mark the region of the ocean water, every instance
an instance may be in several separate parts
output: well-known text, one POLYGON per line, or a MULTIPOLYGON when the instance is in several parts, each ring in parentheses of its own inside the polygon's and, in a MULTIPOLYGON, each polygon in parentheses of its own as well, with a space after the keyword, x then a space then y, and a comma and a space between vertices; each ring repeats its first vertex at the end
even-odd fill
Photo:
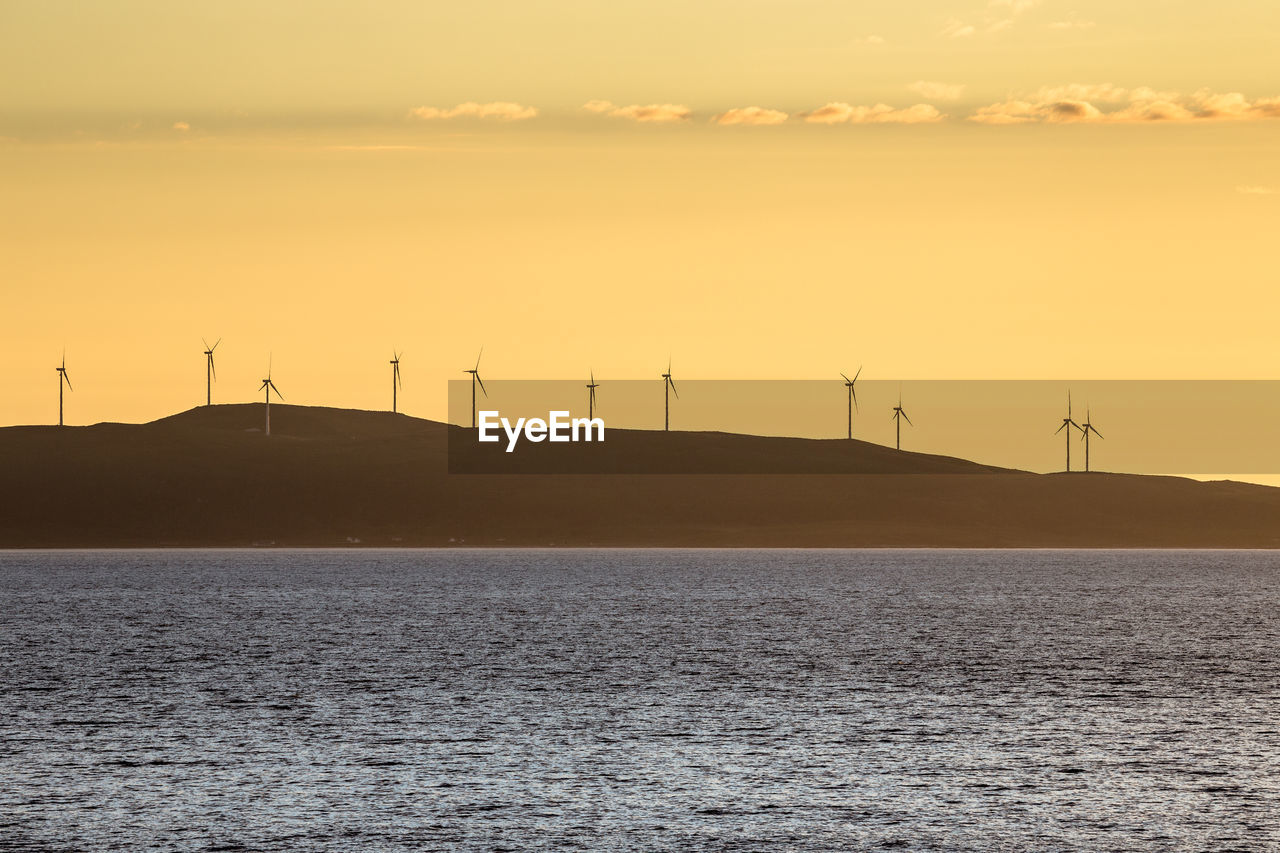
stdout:
POLYGON ((1280 845, 1280 554, 1257 552, 935 551, 355 551, 0 552, 0 850, 34 850, 1266 850, 1280 845))

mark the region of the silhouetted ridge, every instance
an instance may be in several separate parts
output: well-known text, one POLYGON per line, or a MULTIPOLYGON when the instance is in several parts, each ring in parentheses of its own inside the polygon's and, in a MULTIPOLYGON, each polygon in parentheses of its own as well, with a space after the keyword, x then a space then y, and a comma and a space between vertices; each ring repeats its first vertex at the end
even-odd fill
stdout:
POLYGON ((470 430, 390 413, 272 404, 272 437, 262 435, 262 403, 197 408, 144 425, 102 424, 89 427, 15 427, 0 429, 0 547, 453 545, 772 546, 1280 547, 1280 490, 1231 482, 1203 483, 1178 478, 1096 474, 1042 475, 988 468, 965 460, 903 452, 847 439, 825 441, 709 433, 610 430, 604 445, 531 445, 503 455, 499 444, 479 449, 470 430), (479 461, 503 465, 613 464, 629 470, 775 470, 779 473, 449 474, 449 436, 468 453, 493 453, 479 461), (814 473, 788 473, 807 465, 814 473), (832 474, 828 470, 877 472, 832 474))
MULTIPOLYGON (((372 438, 415 433, 425 429, 444 430, 444 424, 383 411, 378 411, 302 406, 273 402, 271 406, 272 437, 317 438, 372 438)), ((261 433, 264 426, 263 403, 254 403, 201 406, 142 425, 146 427, 253 432, 261 433)))

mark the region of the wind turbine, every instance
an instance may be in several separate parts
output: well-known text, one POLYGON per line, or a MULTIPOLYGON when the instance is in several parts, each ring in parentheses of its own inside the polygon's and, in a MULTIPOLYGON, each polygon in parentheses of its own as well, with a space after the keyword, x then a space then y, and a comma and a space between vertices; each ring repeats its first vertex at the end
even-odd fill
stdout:
POLYGON ((393 413, 397 413, 397 391, 398 387, 402 387, 402 381, 400 377, 400 359, 401 353, 396 352, 393 348, 393 359, 389 362, 393 368, 393 379, 392 383, 393 389, 393 413))
POLYGON ((1070 427, 1073 427, 1083 432, 1082 428, 1072 419, 1071 412, 1071 398, 1070 391, 1068 391, 1068 415, 1064 418, 1060 427, 1055 431, 1055 435, 1060 432, 1066 429, 1066 471, 1070 473, 1070 427))
POLYGON ((65 365, 65 349, 64 351, 61 365, 55 369, 60 374, 59 383, 59 417, 58 426, 63 427, 63 382, 68 390, 73 390, 67 372, 65 365))
POLYGON ((208 344, 207 340, 201 339, 206 348, 204 352, 206 356, 207 399, 206 406, 211 405, 211 385, 212 381, 216 381, 216 371, 213 354, 220 342, 220 337, 211 348, 208 344))
POLYGON ((263 383, 259 390, 265 392, 265 435, 270 436, 270 404, 271 394, 274 392, 281 401, 284 399, 274 384, 271 378, 271 362, 269 359, 269 365, 268 376, 262 381, 263 383))
POLYGON ((1085 472, 1090 471, 1089 462, 1089 441, 1090 433, 1097 435, 1101 439, 1103 437, 1090 422, 1091 418, 1089 409, 1087 407, 1086 414, 1086 422, 1081 426, 1082 438, 1085 443, 1085 472))
POLYGON ((853 379, 848 378, 845 374, 841 373, 845 385, 848 390, 848 438, 852 440, 852 429, 853 411, 857 406, 855 384, 857 379, 860 374, 862 367, 860 366, 853 379))
POLYGON ((909 425, 913 425, 902 406, 901 389, 900 391, 898 405, 894 407, 894 413, 892 417, 895 421, 896 425, 896 449, 900 450, 901 422, 904 418, 909 425))
POLYGON ((474 368, 463 372, 470 374, 472 379, 471 398, 472 428, 476 429, 476 387, 478 383, 481 390, 487 398, 487 392, 484 387, 483 383, 478 374, 478 368, 483 351, 483 346, 478 355, 474 368))
POLYGON ((589 419, 593 418, 593 413, 596 396, 596 390, 599 386, 594 380, 593 370, 592 372, 591 370, 590 381, 586 386, 589 390, 589 419))
POLYGON ((672 378, 671 363, 669 359, 668 371, 662 375, 664 386, 664 431, 669 431, 669 399, 670 393, 675 393, 678 400, 679 396, 677 392, 672 378))

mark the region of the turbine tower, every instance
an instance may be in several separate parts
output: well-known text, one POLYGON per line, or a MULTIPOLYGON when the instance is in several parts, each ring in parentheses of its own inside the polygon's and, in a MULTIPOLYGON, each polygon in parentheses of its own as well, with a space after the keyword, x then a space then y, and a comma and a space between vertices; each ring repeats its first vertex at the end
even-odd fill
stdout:
POLYGON ((857 379, 860 374, 862 367, 860 366, 853 379, 848 378, 845 374, 841 373, 845 385, 848 391, 848 438, 852 440, 852 428, 853 414, 854 410, 857 406, 855 384, 857 379))
POLYGON ((64 413, 63 396, 63 385, 65 381, 66 390, 73 390, 67 372, 65 365, 65 350, 64 352, 61 365, 55 369, 59 374, 59 417, 58 424, 61 428, 64 424, 63 411, 64 413))
POLYGON ((400 359, 401 353, 395 352, 393 348, 393 359, 389 362, 392 366, 393 379, 392 383, 393 393, 393 403, 392 412, 397 413, 397 389, 403 385, 400 376, 400 359))
POLYGON ((487 392, 484 387, 483 383, 478 374, 478 368, 483 351, 483 346, 478 355, 474 368, 463 372, 470 374, 472 379, 471 400, 472 428, 475 429, 477 425, 476 420, 476 387, 478 382, 481 391, 487 398, 487 392))
POLYGON ((274 384, 271 377, 271 363, 269 359, 269 366, 268 375, 263 381, 260 391, 265 391, 265 435, 270 436, 270 404, 271 394, 274 392, 279 399, 283 402, 283 397, 274 384))
POLYGON ((213 354, 220 342, 220 337, 211 348, 208 344, 207 340, 201 339, 205 346, 204 354, 206 355, 206 373, 207 395, 206 406, 211 405, 211 387, 212 381, 216 381, 216 371, 213 354))
POLYGON ((670 393, 675 393, 678 400, 679 396, 677 392, 672 378, 671 363, 669 359, 668 371, 662 375, 664 386, 664 431, 669 431, 669 403, 670 393))
POLYGON ((1070 428, 1073 427, 1078 430, 1083 431, 1081 427, 1072 419, 1071 410, 1071 398, 1070 391, 1068 391, 1068 414, 1063 420, 1059 428, 1055 431, 1055 435, 1066 429, 1066 471, 1070 473, 1070 428))
POLYGON ((1090 433, 1096 435, 1101 439, 1103 437, 1091 423, 1090 409, 1086 409, 1086 422, 1080 427, 1082 432, 1082 438, 1085 443, 1085 472, 1089 472, 1090 468, 1089 443, 1090 433))
POLYGON ((596 390, 599 386, 594 380, 593 370, 591 371, 589 384, 585 385, 589 390, 589 419, 593 418, 594 405, 596 400, 596 390))
POLYGON ((898 405, 894 407, 894 413, 892 417, 895 421, 896 427, 896 449, 900 450, 901 422, 904 418, 909 425, 913 425, 902 406, 901 389, 900 391, 898 405))

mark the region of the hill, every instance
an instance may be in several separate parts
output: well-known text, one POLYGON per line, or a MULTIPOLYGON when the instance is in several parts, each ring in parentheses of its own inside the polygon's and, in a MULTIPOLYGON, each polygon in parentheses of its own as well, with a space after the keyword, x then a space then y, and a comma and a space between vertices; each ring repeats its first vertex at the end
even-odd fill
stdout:
POLYGON ((272 436, 263 436, 260 403, 198 408, 145 425, 101 424, 89 427, 12 427, 0 429, 0 547, 276 546, 623 546, 1280 547, 1280 489, 1230 482, 1203 483, 1179 478, 1108 474, 1031 474, 855 442, 753 437, 727 434, 611 431, 595 457, 562 454, 585 445, 534 445, 543 452, 503 454, 475 450, 464 430, 391 413, 272 405, 272 436), (451 466, 490 473, 448 473, 451 466))

